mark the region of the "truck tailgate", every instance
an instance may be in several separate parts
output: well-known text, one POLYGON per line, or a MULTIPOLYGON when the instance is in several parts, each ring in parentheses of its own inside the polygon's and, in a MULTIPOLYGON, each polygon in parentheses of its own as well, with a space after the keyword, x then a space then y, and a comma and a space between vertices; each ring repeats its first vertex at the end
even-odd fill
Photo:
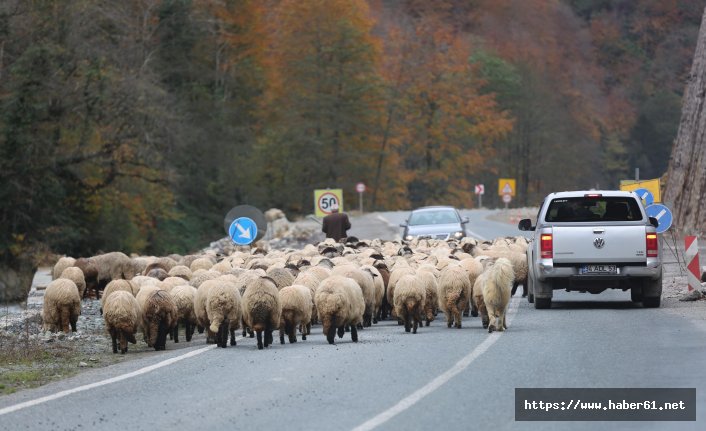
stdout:
POLYGON ((646 241, 645 237, 646 231, 644 225, 628 226, 598 226, 594 225, 590 226, 555 226, 553 228, 553 263, 605 263, 628 262, 646 262, 646 241))

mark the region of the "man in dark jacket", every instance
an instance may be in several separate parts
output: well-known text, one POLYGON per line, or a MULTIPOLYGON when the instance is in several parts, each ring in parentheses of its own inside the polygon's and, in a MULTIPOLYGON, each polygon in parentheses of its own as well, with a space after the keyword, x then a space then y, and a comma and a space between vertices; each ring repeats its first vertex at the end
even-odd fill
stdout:
POLYGON ((347 237, 347 230, 351 228, 351 225, 348 216, 344 213, 340 213, 337 204, 331 207, 332 213, 323 218, 322 230, 326 235, 327 238, 332 238, 338 242, 342 239, 347 237))

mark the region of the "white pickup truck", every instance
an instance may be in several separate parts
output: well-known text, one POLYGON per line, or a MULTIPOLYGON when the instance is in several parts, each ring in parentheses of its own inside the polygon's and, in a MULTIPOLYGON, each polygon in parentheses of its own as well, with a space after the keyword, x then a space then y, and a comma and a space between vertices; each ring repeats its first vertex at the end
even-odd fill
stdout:
POLYGON ((550 308, 554 289, 560 289, 598 294, 609 288, 630 290, 632 302, 641 302, 644 307, 659 307, 662 293, 662 273, 661 248, 656 229, 659 221, 647 215, 640 199, 633 192, 621 191, 573 191, 548 194, 541 206, 535 227, 530 219, 520 220, 518 228, 523 231, 533 231, 534 235, 527 250, 528 266, 528 299, 537 309, 550 308))

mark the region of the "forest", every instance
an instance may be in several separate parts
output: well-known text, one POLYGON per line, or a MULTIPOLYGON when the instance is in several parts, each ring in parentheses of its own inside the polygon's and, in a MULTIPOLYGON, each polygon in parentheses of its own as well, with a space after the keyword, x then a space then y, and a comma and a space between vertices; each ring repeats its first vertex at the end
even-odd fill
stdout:
POLYGON ((594 187, 615 188, 638 168, 643 179, 663 176, 679 125, 681 105, 706 0, 252 0, 4 0, 0 6, 0 260, 10 268, 36 267, 36 258, 45 252, 85 256, 101 251, 158 254, 190 252, 223 235, 222 218, 229 209, 240 204, 281 208, 291 217, 312 213, 314 188, 343 188, 347 201, 355 202, 355 183, 367 184, 366 209, 402 210, 432 203, 474 208, 473 184, 486 184, 485 205, 501 205, 493 189, 498 177, 516 178, 518 191, 512 206, 534 206, 549 191, 594 187))

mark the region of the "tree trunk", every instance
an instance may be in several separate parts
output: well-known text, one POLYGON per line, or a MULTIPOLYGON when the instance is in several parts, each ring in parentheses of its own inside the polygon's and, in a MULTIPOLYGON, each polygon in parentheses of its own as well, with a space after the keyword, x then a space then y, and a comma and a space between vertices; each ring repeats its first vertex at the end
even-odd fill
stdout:
POLYGON ((25 301, 31 288, 32 281, 37 268, 31 261, 19 260, 15 260, 11 262, 0 261, 0 302, 3 303, 25 301))
POLYGON ((683 100, 682 115, 676 140, 672 150, 667 175, 665 191, 663 200, 673 210, 674 225, 684 233, 695 233, 706 228, 706 207, 700 205, 706 198, 706 112, 704 104, 706 92, 706 9, 703 15, 694 58, 683 100))

